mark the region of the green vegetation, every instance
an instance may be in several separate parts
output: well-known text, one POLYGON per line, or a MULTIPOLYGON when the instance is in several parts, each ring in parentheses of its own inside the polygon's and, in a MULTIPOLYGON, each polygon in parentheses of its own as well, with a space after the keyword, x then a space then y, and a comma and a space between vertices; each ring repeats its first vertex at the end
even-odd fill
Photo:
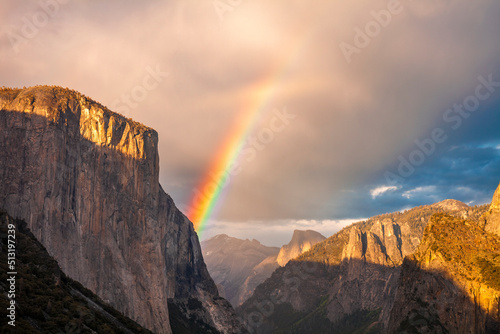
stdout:
POLYGON ((308 315, 305 313, 295 311, 291 305, 287 303, 276 305, 273 313, 267 321, 273 324, 275 328, 280 328, 272 334, 282 334, 293 333, 294 325, 300 323, 308 315))
MULTIPOLYGON (((294 266, 299 266, 303 263, 311 262, 325 264, 318 268, 319 272, 314 273, 316 279, 333 280, 338 276, 344 247, 348 243, 351 229, 357 228, 362 232, 369 232, 378 221, 384 224, 391 222, 400 226, 395 232, 403 233, 402 239, 407 238, 407 241, 417 239, 422 240, 426 227, 431 219, 436 214, 443 214, 446 210, 437 205, 435 206, 423 206, 402 212, 381 215, 354 224, 345 228, 329 238, 317 244, 309 251, 303 254, 284 268, 277 269, 272 275, 273 276, 255 289, 254 296, 243 307, 251 307, 253 301, 260 296, 269 296, 283 288, 280 284, 285 281, 285 273, 304 272, 300 270, 293 270, 294 266), (404 232, 399 232, 399 228, 405 228, 404 232)), ((376 333, 382 332, 382 325, 377 322, 381 311, 360 310, 351 314, 334 324, 329 320, 327 311, 328 305, 326 297, 318 301, 315 307, 307 307, 306 311, 301 312, 295 311, 289 303, 276 305, 273 314, 266 318, 263 328, 274 328, 274 334, 303 333, 376 333)), ((466 217, 472 222, 468 223, 479 228, 479 221, 482 214, 488 210, 489 205, 482 205, 446 212, 461 218, 466 217)), ((314 297, 328 292, 322 289, 320 284, 305 284, 309 282, 306 278, 299 287, 302 296, 314 297), (318 289, 316 290, 309 293, 309 289, 318 289)), ((483 279, 488 280, 491 285, 498 272, 498 268, 493 266, 495 258, 487 257, 487 263, 483 261, 481 271, 483 279)), ((423 321, 417 317, 408 322, 409 327, 413 326, 413 320, 417 324, 423 321)), ((420 300, 419 305, 425 308, 429 306, 425 301, 420 300)), ((439 323, 430 323, 429 325, 439 327, 439 323)), ((419 244, 415 243, 415 250, 419 244)), ((452 219, 461 219, 448 216, 452 219)))
POLYGON ((420 314, 416 309, 412 313, 403 320, 398 328, 397 333, 405 333, 418 334, 422 332, 422 328, 427 328, 429 332, 442 333, 449 333, 449 331, 445 328, 436 315, 432 315, 428 314, 424 315, 420 314))
POLYGON ((381 333, 381 325, 377 323, 380 315, 381 309, 372 311, 364 310, 359 310, 345 317, 336 323, 332 323, 327 317, 328 296, 324 296, 321 300, 317 308, 308 314, 294 311, 290 304, 282 304, 277 306, 274 313, 269 320, 279 329, 274 331, 273 334, 292 334, 315 333, 333 333, 344 334, 381 333))
MULTIPOLYGON (((424 230, 429 220, 434 214, 446 211, 441 208, 433 206, 420 206, 415 208, 401 212, 389 213, 376 216, 364 221, 355 223, 343 229, 331 237, 317 244, 310 250, 296 259, 299 261, 307 261, 320 262, 332 265, 339 264, 342 259, 342 251, 349 239, 349 232, 352 228, 357 227, 363 232, 369 231, 377 221, 390 220, 400 225, 407 224, 418 239, 422 238, 424 230)), ((479 221, 480 217, 489 209, 489 204, 486 205, 472 206, 467 209, 467 218, 471 221, 479 221)), ((447 212, 460 218, 465 211, 459 210, 454 212, 447 212)))
POLYGON ((444 214, 436 214, 431 218, 430 223, 425 232, 424 241, 430 250, 439 255, 450 267, 455 273, 467 280, 481 283, 500 291, 500 238, 493 234, 487 232, 480 226, 474 222, 470 222, 444 214))
POLYGON ((0 254, 0 308, 6 309, 9 302, 5 293, 7 289, 7 226, 10 222, 16 226, 16 268, 17 273, 16 286, 16 327, 14 328, 3 322, 0 329, 0 333, 131 333, 152 333, 106 304, 90 291, 86 289, 79 283, 72 280, 63 273, 56 262, 30 232, 23 221, 10 218, 5 212, 0 211, 0 243, 2 250, 0 254))

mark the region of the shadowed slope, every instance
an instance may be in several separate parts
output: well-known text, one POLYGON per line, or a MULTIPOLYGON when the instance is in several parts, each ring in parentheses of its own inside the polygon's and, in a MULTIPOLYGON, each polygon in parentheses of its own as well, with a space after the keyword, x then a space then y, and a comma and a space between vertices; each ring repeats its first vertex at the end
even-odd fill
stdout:
MULTIPOLYGON (((105 303, 79 283, 72 280, 63 273, 56 262, 36 239, 26 226, 26 222, 12 218, 0 210, 0 230, 1 260, 0 289, 4 292, 9 290, 7 284, 7 251, 7 229, 9 224, 13 225, 15 230, 16 260, 15 265, 16 275, 16 312, 15 327, 8 325, 2 318, 2 333, 74 333, 90 333, 94 332, 107 333, 151 333, 117 311, 105 303)), ((10 302, 6 294, 2 292, 0 299, 2 309, 6 310, 10 302)))
MULTIPOLYGON (((399 277, 404 257, 411 254, 418 248, 428 221, 433 214, 446 211, 441 205, 419 207, 403 212, 381 215, 352 225, 316 245, 283 268, 277 269, 269 279, 256 288, 254 295, 236 310, 250 330, 256 333, 314 333, 331 331, 341 325, 348 334, 357 330, 384 331, 387 325, 398 286, 399 277)), ((487 206, 473 207, 466 206, 450 212, 459 217, 465 216, 476 221, 487 210, 487 206)))

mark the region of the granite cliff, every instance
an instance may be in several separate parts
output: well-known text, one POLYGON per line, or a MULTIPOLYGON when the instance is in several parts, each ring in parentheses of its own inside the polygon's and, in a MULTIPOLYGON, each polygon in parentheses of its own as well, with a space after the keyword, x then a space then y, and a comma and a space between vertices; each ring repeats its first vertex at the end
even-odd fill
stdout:
POLYGON ((7 298, 10 287, 7 280, 9 269, 7 260, 8 254, 8 235, 9 225, 13 225, 15 231, 16 253, 15 266, 17 289, 14 300, 16 308, 15 326, 10 326, 3 318, 0 333, 44 333, 48 334, 59 333, 119 333, 130 334, 151 333, 103 302, 101 299, 85 288, 79 283, 72 280, 63 273, 57 263, 47 252, 28 229, 24 221, 14 219, 0 210, 0 307, 5 311, 9 306, 11 300, 7 298))
POLYGON ((403 264, 401 277, 398 285, 398 289, 387 330, 391 333, 500 333, 500 185, 494 195, 488 211, 476 222, 442 214, 432 216, 426 228, 421 245, 414 254, 406 258, 403 264))
POLYGON ((205 327, 207 332, 238 333, 242 330, 229 303, 218 296, 217 289, 206 268, 197 236, 190 221, 177 209, 173 201, 159 185, 158 135, 154 130, 115 113, 77 92, 55 87, 40 86, 26 89, 1 89, 0 95, 0 206, 13 216, 23 219, 35 236, 58 262, 64 272, 132 319, 157 333, 171 333, 171 328, 185 328, 192 322, 205 327))
POLYGON ((384 332, 387 328, 397 291, 401 269, 405 257, 415 252, 420 245, 426 225, 433 214, 443 212, 477 221, 486 210, 488 206, 470 207, 461 202, 448 200, 434 205, 419 207, 403 212, 382 215, 351 225, 329 238, 317 244, 308 251, 289 263, 285 267, 277 269, 270 278, 256 288, 253 296, 246 301, 237 311, 251 333, 306 333, 333 332, 337 333, 368 332, 384 332))
POLYGON ((487 213, 486 212, 482 218, 485 225, 485 230, 500 236, 500 185, 499 185, 494 195, 490 208, 487 213))
POLYGON ((284 266, 291 260, 297 257, 303 253, 309 250, 316 244, 326 239, 323 235, 315 231, 309 230, 304 231, 300 230, 295 230, 292 237, 291 241, 286 245, 282 246, 276 260, 279 266, 284 266))
POLYGON ((426 228, 422 242, 415 254, 406 258, 403 265, 397 293, 388 326, 388 333, 500 333, 500 238, 486 231, 477 223, 442 214, 436 214, 431 219, 426 228))

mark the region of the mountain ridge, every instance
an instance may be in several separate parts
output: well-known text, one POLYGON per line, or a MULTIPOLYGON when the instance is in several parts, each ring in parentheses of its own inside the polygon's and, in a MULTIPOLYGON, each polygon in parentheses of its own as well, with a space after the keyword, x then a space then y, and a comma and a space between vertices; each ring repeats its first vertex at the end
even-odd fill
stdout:
POLYGON ((439 208, 450 211, 457 210, 461 210, 465 209, 469 206, 468 205, 460 201, 452 199, 447 199, 433 204, 430 206, 439 208))
POLYGON ((223 234, 217 235, 201 243, 204 257, 210 273, 223 295, 227 297, 233 306, 237 307, 250 297, 255 287, 269 277, 280 266, 280 262, 285 264, 290 260, 308 249, 318 242, 326 238, 314 230, 295 230, 290 242, 280 248, 264 246, 258 240, 240 239, 223 234))
MULTIPOLYGON (((401 267, 406 256, 410 255, 418 249, 427 223, 433 214, 446 211, 439 205, 427 205, 400 212, 380 215, 348 226, 329 238, 317 244, 282 268, 277 269, 270 278, 256 288, 254 293, 237 311, 251 333, 311 333, 332 331, 343 323, 344 328, 351 328, 346 333, 370 327, 373 332, 383 332, 388 325, 401 271, 401 267), (367 327, 356 327, 356 323, 367 327)), ((486 205, 472 207, 459 205, 464 208, 450 212, 461 218, 465 216, 472 220, 479 221, 482 214, 488 209, 486 205)))
POLYGON ((274 260, 279 252, 279 248, 265 246, 255 239, 251 240, 247 239, 245 240, 232 237, 222 234, 213 237, 201 243, 203 255, 210 273, 214 280, 217 284, 221 293, 230 301, 232 305, 239 305, 253 288, 252 277, 260 275, 268 276, 277 266, 273 264, 274 260), (269 266, 263 266, 256 268, 268 259, 273 259, 269 266))

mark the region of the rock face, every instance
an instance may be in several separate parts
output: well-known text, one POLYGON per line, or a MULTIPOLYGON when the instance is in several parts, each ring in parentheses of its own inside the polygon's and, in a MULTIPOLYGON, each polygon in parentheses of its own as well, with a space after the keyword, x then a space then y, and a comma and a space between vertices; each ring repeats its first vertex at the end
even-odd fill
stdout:
MULTIPOLYGON (((331 237, 317 244, 308 251, 274 272, 270 278, 256 288, 253 296, 246 301, 237 311, 250 332, 261 333, 283 332, 290 333, 311 333, 381 331, 386 332, 397 291, 403 259, 417 250, 420 244, 425 227, 431 216, 436 213, 445 212, 449 206, 433 205, 420 207, 407 211, 378 216, 349 226, 331 237)), ((487 206, 477 207, 464 206, 454 207, 449 212, 459 217, 466 216, 476 220, 487 210, 487 206)))
POLYGON ((500 236, 500 184, 495 193, 489 210, 483 217, 485 223, 485 227, 486 231, 493 233, 500 236))
POLYGON ((279 266, 284 266, 291 260, 297 257, 303 253, 309 250, 316 244, 326 239, 323 235, 315 231, 310 230, 304 231, 299 230, 295 230, 293 234, 292 239, 289 244, 283 246, 280 251, 277 257, 277 262, 279 266))
POLYGON ((500 239, 482 229, 479 224, 470 222, 442 214, 438 214, 432 217, 426 229, 422 243, 416 253, 405 260, 394 305, 388 326, 388 333, 500 333, 500 259, 500 239))
POLYGON ((211 276, 220 288, 221 292, 228 301, 234 306, 238 306, 252 294, 255 287, 269 277, 278 266, 276 263, 276 257, 279 251, 278 247, 268 247, 261 244, 256 240, 243 240, 230 237, 226 235, 218 235, 201 243, 204 258, 211 276))
POLYGON ((193 314, 218 331, 226 333, 242 332, 229 304, 218 296, 217 289, 205 266, 197 236, 190 221, 176 208, 172 200, 159 185, 158 135, 154 130, 117 114, 76 92, 54 87, 35 87, 27 89, 4 89, 0 91, 0 183, 0 207, 6 209, 11 215, 24 219, 35 236, 59 263, 63 271, 129 317, 157 333, 171 333, 169 322, 169 303, 180 309, 188 309, 188 301, 194 299, 202 303, 193 314))
POLYGON ((11 304, 6 294, 10 289, 7 280, 8 264, 7 260, 8 256, 7 252, 9 241, 8 225, 13 225, 15 232, 16 252, 15 267, 17 288, 15 300, 17 312, 14 328, 3 320, 0 329, 1 333, 42 333, 46 334, 59 333, 108 332, 130 334, 151 333, 106 304, 79 283, 67 277, 61 270, 57 263, 47 252, 28 229, 24 221, 14 219, 4 212, 0 211, 0 266, 1 270, 0 291, 0 304, 4 310, 11 304))

